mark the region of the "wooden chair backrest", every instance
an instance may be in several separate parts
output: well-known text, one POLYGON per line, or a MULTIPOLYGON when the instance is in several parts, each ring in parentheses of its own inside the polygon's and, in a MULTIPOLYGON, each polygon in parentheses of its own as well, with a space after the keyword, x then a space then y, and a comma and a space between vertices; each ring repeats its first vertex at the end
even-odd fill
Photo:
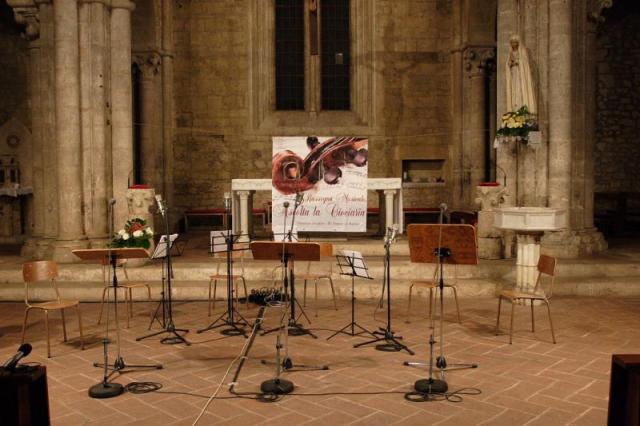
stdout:
POLYGON ((554 257, 546 255, 540 255, 537 266, 538 272, 538 276, 534 292, 538 292, 541 291, 545 293, 546 297, 550 298, 552 295, 555 278, 555 269, 557 261, 554 257), (552 277, 547 291, 542 286, 542 278, 543 274, 552 277))
POLYGON ((58 276, 58 267, 56 263, 52 261, 35 261, 33 262, 28 262, 23 264, 23 278, 25 285, 25 304, 29 305, 28 298, 28 284, 43 281, 49 281, 54 289, 58 302, 60 298, 55 280, 58 276))
MULTIPOLYGON (((320 250, 320 260, 328 258, 333 257, 333 243, 319 242, 320 250)), ((310 274, 312 269, 312 265, 318 261, 306 261, 306 268, 301 268, 308 274, 310 274)), ((333 261, 331 261, 328 270, 322 271, 322 275, 328 274, 332 274, 333 265, 333 261)))

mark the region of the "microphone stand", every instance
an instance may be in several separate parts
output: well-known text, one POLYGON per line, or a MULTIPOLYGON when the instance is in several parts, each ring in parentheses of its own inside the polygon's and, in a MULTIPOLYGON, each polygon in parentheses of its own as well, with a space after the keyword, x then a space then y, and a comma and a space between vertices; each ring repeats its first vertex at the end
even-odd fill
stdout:
POLYGON ((189 346, 190 344, 179 332, 187 333, 190 330, 176 328, 172 316, 172 276, 173 274, 171 256, 171 244, 169 224, 169 216, 167 207, 163 205, 159 195, 157 201, 160 212, 162 215, 165 223, 166 239, 166 255, 163 262, 163 274, 166 272, 166 280, 164 275, 163 278, 163 285, 162 298, 159 306, 162 305, 163 313, 163 330, 156 332, 137 338, 136 341, 140 341, 147 338, 167 333, 171 335, 163 338, 159 341, 164 344, 174 344, 183 343, 189 346))
POLYGON ((389 352, 395 352, 404 350, 412 355, 416 354, 399 340, 403 338, 393 332, 391 326, 391 296, 390 292, 391 278, 391 270, 390 266, 391 262, 390 246, 395 238, 393 229, 388 228, 385 240, 385 255, 384 266, 385 270, 384 281, 386 285, 387 299, 387 323, 386 328, 381 328, 373 333, 380 336, 370 340, 354 345, 355 348, 374 343, 383 342, 376 345, 375 349, 380 351, 389 352))
POLYGON ((419 362, 411 362, 405 361, 402 365, 409 366, 421 366, 428 365, 429 371, 429 377, 426 379, 421 379, 415 382, 414 387, 415 391, 423 395, 442 394, 448 391, 448 385, 445 379, 445 371, 473 368, 477 368, 477 364, 452 364, 448 367, 444 354, 444 323, 443 319, 444 307, 443 288, 444 290, 444 277, 443 272, 444 262, 444 258, 450 257, 452 253, 450 249, 442 246, 443 221, 446 205, 440 205, 438 245, 434 252, 438 259, 437 267, 439 272, 439 280, 437 290, 439 290, 439 314, 440 354, 436 359, 435 365, 440 371, 440 375, 441 379, 434 379, 434 346, 436 342, 434 337, 435 329, 435 322, 433 312, 431 312, 430 319, 430 328, 431 332, 429 337, 430 355, 429 361, 427 364, 419 362))

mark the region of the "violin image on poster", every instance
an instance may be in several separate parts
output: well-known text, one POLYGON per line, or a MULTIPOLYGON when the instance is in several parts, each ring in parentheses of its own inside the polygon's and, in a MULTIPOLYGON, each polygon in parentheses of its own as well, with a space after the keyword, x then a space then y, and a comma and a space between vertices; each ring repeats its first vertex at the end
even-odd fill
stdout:
POLYGON ((290 150, 285 150, 274 154, 272 161, 272 169, 273 185, 281 194, 288 195, 309 190, 322 180, 329 185, 337 184, 342 179, 342 168, 349 165, 357 167, 366 166, 368 159, 368 139, 355 137, 334 137, 320 143, 317 137, 309 136, 306 142, 310 152, 304 159, 290 150))

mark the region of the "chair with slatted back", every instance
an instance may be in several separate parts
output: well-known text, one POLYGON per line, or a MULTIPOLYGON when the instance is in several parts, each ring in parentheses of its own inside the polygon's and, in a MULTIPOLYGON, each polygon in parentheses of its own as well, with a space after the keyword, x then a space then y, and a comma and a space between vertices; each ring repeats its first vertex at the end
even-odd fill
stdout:
POLYGON ((37 261, 23 264, 23 278, 25 285, 25 303, 26 307, 23 324, 22 335, 22 343, 24 343, 29 311, 33 309, 38 309, 43 311, 45 316, 45 328, 47 336, 47 357, 51 358, 49 324, 49 311, 55 311, 59 310, 61 312, 64 342, 67 342, 66 324, 65 322, 64 309, 75 307, 77 311, 81 346, 84 350, 84 342, 82 330, 82 325, 80 309, 78 300, 61 299, 56 282, 58 275, 58 267, 56 263, 51 261, 37 261), (49 281, 55 293, 55 300, 51 301, 32 303, 29 300, 29 286, 35 283, 49 281))
MULTIPOLYGON (((227 266, 226 261, 227 255, 226 251, 213 253, 215 257, 221 260, 216 263, 216 273, 210 276, 208 302, 208 315, 211 316, 212 307, 214 310, 215 308, 217 285, 218 280, 224 281, 226 283, 228 275, 227 274, 227 266), (213 298, 212 295, 212 284, 213 286, 213 298)), ((245 304, 248 306, 249 301, 246 282, 244 275, 245 275, 244 259, 246 251, 243 246, 236 244, 235 246, 235 250, 231 252, 232 260, 236 266, 238 262, 240 265, 240 274, 233 273, 231 277, 235 286, 235 290, 236 304, 239 300, 238 281, 241 280, 243 284, 245 297, 245 304)), ((234 271, 236 267, 234 265, 234 271)))
MULTIPOLYGON (((333 259, 331 259, 327 268, 323 263, 311 261, 307 262, 305 272, 301 273, 296 273, 295 278, 298 283, 300 280, 304 281, 303 292, 303 306, 306 306, 307 283, 312 280, 314 284, 315 296, 314 302, 315 306, 315 315, 317 318, 318 312, 318 283, 322 280, 327 280, 330 285, 333 298, 334 309, 337 310, 336 296, 332 278, 332 271, 333 259), (325 269, 321 271, 316 270, 319 265, 325 269)), ((333 245, 330 243, 319 243, 321 260, 333 257, 333 245)))
POLYGON ((532 291, 525 291, 514 288, 512 289, 502 290, 499 294, 499 301, 496 325, 496 334, 498 336, 502 298, 507 299, 512 303, 510 326, 510 334, 509 343, 512 344, 515 305, 521 300, 525 302, 530 300, 531 310, 532 332, 535 332, 534 305, 534 301, 541 301, 546 305, 548 313, 552 338, 554 345, 556 342, 552 319, 551 315, 549 299, 551 298, 555 277, 556 258, 545 255, 540 255, 537 265, 538 274, 535 286, 532 291), (546 291, 544 288, 542 277, 544 275, 548 276, 550 282, 546 291))
MULTIPOLYGON (((128 275, 126 266, 127 264, 127 259, 118 259, 116 262, 116 267, 122 269, 125 280, 118 279, 118 288, 124 290, 124 299, 126 306, 127 329, 130 325, 130 320, 133 316, 132 290, 135 288, 147 288, 148 301, 151 302, 151 292, 149 283, 145 281, 131 281, 128 275)), ((100 325, 103 314, 104 303, 109 291, 113 289, 112 281, 111 280, 112 266, 109 259, 104 258, 101 263, 103 270, 103 281, 104 285, 101 302, 98 323, 100 325)), ((153 310, 150 314, 153 315, 153 310)))
MULTIPOLYGON (((429 317, 431 317, 434 297, 434 289, 435 291, 435 296, 437 299, 439 288, 439 269, 436 265, 434 269, 433 278, 430 280, 416 280, 411 282, 409 290, 408 304, 405 323, 410 323, 410 318, 412 302, 412 295, 414 288, 419 289, 429 289, 429 317)), ((453 283, 445 281, 444 288, 451 288, 453 292, 456 306, 458 322, 461 323, 461 319, 456 285, 458 279, 457 264, 449 265, 449 266, 453 267, 454 272, 453 283)))

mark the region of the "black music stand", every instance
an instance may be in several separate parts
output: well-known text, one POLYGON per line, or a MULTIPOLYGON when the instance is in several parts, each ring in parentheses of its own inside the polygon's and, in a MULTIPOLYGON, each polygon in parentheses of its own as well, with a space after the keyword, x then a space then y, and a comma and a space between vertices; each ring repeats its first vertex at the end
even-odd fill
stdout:
POLYGON ((355 277, 372 280, 373 279, 370 275, 361 253, 353 251, 349 251, 343 250, 340 255, 336 255, 337 263, 340 269, 340 274, 352 277, 351 278, 351 322, 326 339, 329 340, 337 335, 341 333, 351 336, 358 336, 366 333, 375 338, 376 337, 372 332, 358 324, 355 320, 355 277), (357 333, 354 331, 357 326, 361 331, 357 333), (351 332, 345 331, 350 328, 351 332))
MULTIPOLYGON (((308 335, 314 338, 318 337, 296 321, 296 305, 299 305, 296 299, 295 292, 295 282, 294 263, 296 260, 301 261, 316 261, 320 260, 320 246, 318 243, 302 242, 283 242, 260 241, 251 243, 251 249, 253 254, 253 258, 257 260, 279 260, 283 263, 284 275, 284 297, 289 296, 291 314, 288 323, 288 334, 292 336, 308 335)), ((261 335, 264 335, 279 330, 279 327, 265 331, 261 335)))
POLYGON ((104 263, 106 259, 112 268, 112 285, 114 297, 114 312, 116 328, 116 359, 111 367, 108 362, 108 345, 109 341, 108 337, 109 321, 105 321, 105 335, 103 340, 104 350, 104 363, 94 363, 94 367, 104 368, 103 381, 89 388, 89 395, 94 398, 108 398, 120 395, 125 389, 119 384, 108 381, 114 373, 124 374, 125 370, 130 368, 137 369, 162 369, 162 364, 144 365, 127 365, 124 360, 121 354, 120 333, 118 315, 118 303, 117 299, 118 281, 116 272, 118 259, 148 258, 150 254, 143 248, 109 248, 105 249, 85 249, 73 250, 72 253, 82 260, 98 260, 104 263))
POLYGON ((214 235, 211 239, 211 249, 213 253, 226 253, 227 287, 227 310, 223 313, 206 327, 196 331, 200 333, 221 327, 227 326, 231 327, 221 331, 221 334, 229 336, 237 336, 241 335, 248 338, 244 328, 251 325, 239 312, 236 308, 234 302, 234 293, 233 258, 232 253, 236 251, 248 250, 249 246, 245 244, 237 248, 236 244, 240 238, 247 234, 233 234, 231 230, 219 231, 219 235, 214 235))
POLYGON ((444 325, 443 321, 444 305, 443 291, 444 287, 444 263, 477 265, 478 261, 477 252, 477 241, 475 227, 467 224, 410 224, 407 229, 411 263, 429 263, 436 264, 439 269, 439 279, 438 288, 440 292, 439 326, 440 330, 440 353, 436 361, 436 366, 441 372, 441 380, 433 378, 433 346, 436 342, 434 338, 434 332, 435 326, 432 311, 430 322, 431 333, 429 342, 430 346, 430 358, 429 363, 412 362, 403 362, 407 366, 429 366, 429 378, 416 381, 414 386, 416 391, 421 394, 444 393, 448 388, 444 375, 444 371, 473 368, 477 368, 477 364, 452 364, 448 365, 444 356, 444 325))
POLYGON ((136 342, 147 338, 157 336, 166 333, 171 335, 163 338, 159 341, 164 344, 172 344, 183 343, 189 346, 190 344, 179 332, 187 333, 190 330, 176 328, 173 320, 172 311, 172 287, 173 269, 171 259, 171 250, 175 241, 178 237, 178 234, 170 234, 166 234, 161 237, 151 257, 153 259, 161 259, 163 264, 162 271, 162 286, 161 299, 158 304, 149 325, 149 331, 154 321, 158 321, 160 325, 163 329, 141 337, 136 338, 136 342), (160 320, 157 313, 162 307, 162 317, 160 320))

